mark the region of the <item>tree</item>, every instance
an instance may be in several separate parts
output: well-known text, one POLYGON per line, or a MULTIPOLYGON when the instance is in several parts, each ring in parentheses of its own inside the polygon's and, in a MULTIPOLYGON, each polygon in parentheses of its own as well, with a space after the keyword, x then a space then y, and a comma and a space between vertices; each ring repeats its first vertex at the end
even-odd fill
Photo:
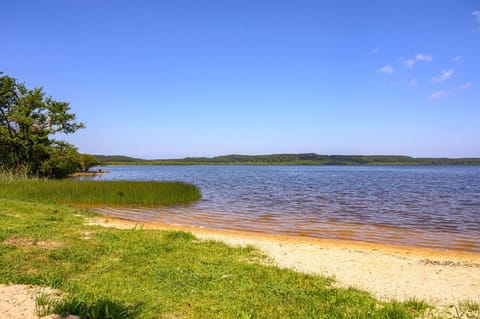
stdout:
POLYGON ((82 168, 83 171, 86 172, 92 167, 100 164, 97 159, 94 155, 86 154, 81 154, 80 156, 80 160, 82 168))
POLYGON ((58 133, 70 134, 84 127, 84 123, 76 122, 76 115, 70 112, 69 103, 56 101, 44 93, 42 87, 27 89, 24 84, 18 83, 16 79, 3 75, 0 71, 0 167, 7 170, 32 176, 63 177, 78 170, 81 166, 78 151, 73 145, 53 139, 52 136, 58 133))
POLYGON ((50 156, 48 160, 42 162, 39 172, 39 176, 46 176, 50 177, 59 178, 64 177, 74 172, 80 171, 82 167, 79 154, 76 148, 69 144, 61 141, 57 141, 50 149, 49 152, 50 156))

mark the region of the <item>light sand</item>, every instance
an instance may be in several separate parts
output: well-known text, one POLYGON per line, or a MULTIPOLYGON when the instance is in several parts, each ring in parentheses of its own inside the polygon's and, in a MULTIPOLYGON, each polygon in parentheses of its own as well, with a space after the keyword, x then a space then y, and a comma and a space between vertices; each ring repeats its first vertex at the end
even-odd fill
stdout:
MULTIPOLYGON (((27 285, 0 285, 0 319, 35 319, 39 318, 36 313, 36 297, 43 292, 51 294, 53 290, 27 285)), ((57 315, 50 315, 40 318, 47 319, 60 319, 61 317, 57 315)), ((67 319, 79 319, 75 316, 68 316, 67 319)))
POLYGON ((147 229, 185 230, 194 233, 198 238, 216 240, 232 245, 253 245, 271 258, 274 264, 302 272, 334 277, 339 286, 357 288, 368 291, 378 298, 385 300, 407 300, 413 298, 424 300, 440 308, 445 309, 462 301, 468 300, 480 303, 480 255, 462 252, 377 244, 349 241, 340 241, 311 238, 216 230, 185 226, 179 226, 156 223, 141 223, 102 217, 95 220, 96 224, 109 227, 131 228, 140 226, 147 229))

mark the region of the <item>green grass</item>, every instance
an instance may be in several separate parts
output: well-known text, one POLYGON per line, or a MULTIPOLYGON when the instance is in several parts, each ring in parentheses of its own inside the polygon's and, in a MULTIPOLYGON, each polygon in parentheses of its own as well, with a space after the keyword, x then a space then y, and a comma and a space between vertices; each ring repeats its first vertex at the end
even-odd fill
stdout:
POLYGON ((193 202, 201 198, 201 191, 195 186, 190 184, 179 182, 131 181, 86 181, 64 180, 28 179, 11 177, 5 175, 0 177, 0 198, 11 199, 16 199, 34 202, 59 203, 70 203, 86 205, 137 205, 150 206, 184 204, 193 202))
POLYGON ((86 225, 85 218, 94 214, 83 209, 13 200, 0 199, 0 283, 44 285, 62 290, 65 294, 62 300, 41 296, 36 303, 41 313, 54 312, 64 314, 80 314, 84 318, 417 318, 425 311, 423 303, 416 301, 404 302, 380 302, 365 292, 353 289, 334 288, 332 279, 299 273, 259 263, 265 257, 252 247, 234 248, 215 241, 200 241, 190 233, 138 229, 130 230, 113 229, 86 225))

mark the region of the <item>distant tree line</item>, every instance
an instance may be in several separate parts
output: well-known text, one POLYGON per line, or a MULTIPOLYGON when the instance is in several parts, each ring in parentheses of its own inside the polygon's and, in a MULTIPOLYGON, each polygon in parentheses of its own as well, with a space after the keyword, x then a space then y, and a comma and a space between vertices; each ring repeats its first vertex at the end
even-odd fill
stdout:
POLYGON ((118 155, 111 156, 107 155, 95 155, 98 161, 104 164, 121 164, 132 165, 136 164, 165 165, 269 165, 480 165, 480 158, 459 158, 455 159, 445 158, 415 158, 407 156, 400 156, 378 155, 371 156, 353 155, 321 155, 313 153, 305 153, 301 154, 282 154, 260 155, 228 155, 209 158, 205 157, 189 157, 181 159, 168 159, 146 160, 118 155))
POLYGON ((27 176, 49 177, 60 178, 81 170, 88 169, 92 163, 97 163, 96 157, 85 155, 81 156, 75 146, 66 142, 52 138, 58 133, 71 134, 84 127, 83 123, 76 121, 76 115, 70 112, 70 103, 57 101, 44 93, 42 87, 28 89, 23 83, 19 83, 16 79, 5 75, 0 71, 0 171, 6 171, 27 176))

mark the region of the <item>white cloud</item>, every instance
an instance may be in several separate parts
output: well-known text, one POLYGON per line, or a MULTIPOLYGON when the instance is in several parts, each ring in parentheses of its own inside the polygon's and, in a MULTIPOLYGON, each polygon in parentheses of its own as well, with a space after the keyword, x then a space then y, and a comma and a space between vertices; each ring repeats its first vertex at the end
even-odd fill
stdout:
POLYGON ((432 61, 433 57, 432 56, 420 53, 415 55, 415 59, 419 61, 432 61))
POLYGON ((463 90, 470 89, 468 88, 472 87, 472 83, 470 82, 466 82, 456 87, 449 90, 442 90, 436 91, 429 95, 428 98, 432 100, 442 98, 448 96, 452 94, 456 94, 458 91, 463 90))
POLYGON ((457 62, 459 62, 463 59, 462 56, 454 56, 456 57, 452 58, 452 61, 457 62))
POLYGON ((444 97, 449 95, 451 93, 447 91, 436 91, 434 92, 427 98, 432 99, 436 99, 444 97))
POLYGON ((462 90, 470 88, 472 85, 472 83, 471 82, 467 82, 465 83, 464 83, 458 86, 458 89, 462 90))
POLYGON ((472 15, 476 17, 477 22, 480 22, 480 10, 476 10, 472 12, 472 15))
POLYGON ((410 59, 406 60, 401 60, 401 61, 406 67, 411 69, 414 65, 416 61, 413 59, 410 59))
POLYGON ((370 55, 374 55, 380 51, 380 48, 376 47, 378 48, 375 48, 370 51, 370 55))
POLYGON ((420 54, 416 54, 414 58, 408 59, 406 59, 402 57, 397 60, 402 63, 406 67, 410 69, 415 65, 417 61, 426 61, 428 62, 433 60, 432 56, 426 54, 418 53, 420 54))
POLYGON ((385 65, 385 66, 377 70, 377 72, 383 73, 390 74, 394 73, 394 69, 393 67, 389 65, 385 65))
POLYGON ((439 83, 444 81, 446 80, 453 75, 454 71, 453 69, 446 69, 442 71, 441 75, 437 76, 439 77, 434 77, 432 78, 433 82, 439 83))

